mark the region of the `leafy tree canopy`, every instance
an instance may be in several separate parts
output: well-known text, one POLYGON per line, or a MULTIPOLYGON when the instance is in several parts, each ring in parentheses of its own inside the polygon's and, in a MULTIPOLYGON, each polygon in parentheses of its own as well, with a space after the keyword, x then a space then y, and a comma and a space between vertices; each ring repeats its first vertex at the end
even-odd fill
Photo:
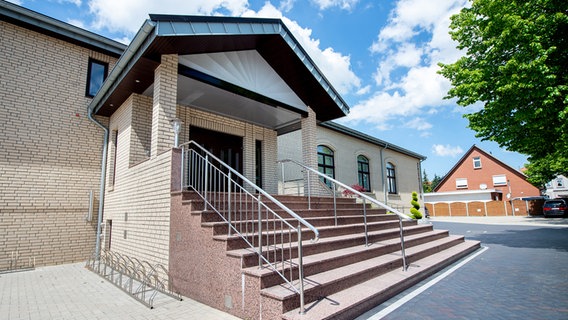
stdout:
POLYGON ((458 105, 467 106, 479 102, 483 103, 483 109, 465 116, 469 121, 469 127, 476 131, 476 136, 484 140, 494 141, 508 150, 528 155, 527 175, 534 184, 541 185, 559 174, 568 175, 568 0, 473 0, 470 6, 452 17, 450 34, 466 54, 453 64, 441 64, 441 74, 450 80, 452 86, 446 98, 457 98, 458 105))

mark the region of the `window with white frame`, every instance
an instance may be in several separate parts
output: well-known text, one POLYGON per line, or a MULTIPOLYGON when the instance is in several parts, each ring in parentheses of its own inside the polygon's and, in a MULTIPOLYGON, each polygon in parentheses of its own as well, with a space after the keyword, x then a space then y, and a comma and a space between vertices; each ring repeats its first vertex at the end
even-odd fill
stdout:
POLYGON ((563 179, 561 178, 557 178, 556 180, 556 184, 558 188, 563 188, 564 186, 563 179))
POLYGON ((459 189, 468 188, 468 183, 467 178, 457 178, 456 181, 456 188, 459 189))
POLYGON ((473 165, 474 169, 480 169, 482 167, 481 162, 481 158, 479 157, 473 157, 473 165))
POLYGON ((493 185, 496 186, 503 186, 507 185, 507 180, 506 175, 494 175, 493 178, 493 185))

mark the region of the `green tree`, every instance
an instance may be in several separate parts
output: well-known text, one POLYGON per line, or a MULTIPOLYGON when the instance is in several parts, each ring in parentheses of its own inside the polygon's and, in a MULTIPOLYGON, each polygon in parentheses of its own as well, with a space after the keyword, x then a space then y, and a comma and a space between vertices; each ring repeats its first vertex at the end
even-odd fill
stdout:
POLYGON ((444 177, 441 177, 436 174, 435 174, 433 179, 432 180, 431 185, 432 191, 436 188, 443 178, 444 177))
POLYGON ((423 187, 423 192, 426 193, 432 192, 432 188, 431 183, 428 178, 427 174, 425 170, 423 170, 423 179, 422 183, 423 187))
POLYGON ((473 0, 470 7, 464 9, 452 17, 450 34, 458 44, 458 48, 464 50, 465 55, 452 64, 441 64, 441 74, 450 80, 452 86, 446 98, 456 98, 459 105, 466 106, 481 102, 484 106, 480 111, 465 115, 469 122, 469 127, 476 131, 476 136, 484 140, 494 141, 506 149, 527 155, 529 161, 527 174, 530 181, 539 186, 559 174, 568 175, 568 0, 514 0, 506 1, 484 0, 473 0))

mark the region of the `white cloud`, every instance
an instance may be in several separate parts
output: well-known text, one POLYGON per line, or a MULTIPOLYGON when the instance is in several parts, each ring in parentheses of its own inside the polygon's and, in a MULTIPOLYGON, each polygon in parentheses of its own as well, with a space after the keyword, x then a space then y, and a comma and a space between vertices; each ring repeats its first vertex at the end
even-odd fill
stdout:
POLYGON ((76 5, 78 7, 80 7, 82 3, 82 1, 80 0, 59 0, 56 2, 61 3, 70 3, 76 5))
POLYGON ((461 55, 448 33, 450 20, 450 16, 456 13, 466 4, 468 0, 439 0, 434 6, 430 0, 399 0, 390 14, 388 23, 379 33, 376 41, 370 46, 370 51, 378 56, 377 69, 373 75, 378 90, 369 98, 354 105, 345 122, 367 122, 383 128, 390 128, 385 122, 398 117, 411 117, 424 113, 428 114, 435 113, 437 108, 445 107, 456 103, 444 99, 450 86, 449 81, 437 73, 439 69, 438 62, 451 62, 461 55))
POLYGON ((345 10, 350 10, 354 8, 355 6, 359 1, 360 0, 312 0, 312 2, 316 4, 319 8, 320 10, 324 10, 333 7, 338 7, 345 10))
POLYGON ((194 0, 190 1, 170 0, 163 0, 159 1, 149 0, 89 0, 88 4, 90 12, 94 15, 93 27, 98 30, 103 29, 107 29, 114 32, 123 32, 129 35, 134 35, 141 25, 143 21, 147 19, 149 13, 164 14, 184 14, 215 15, 222 11, 226 12, 231 15, 239 16, 248 9, 248 0, 194 0))
POLYGON ((432 150, 436 155, 441 156, 446 156, 455 157, 463 153, 463 149, 459 146, 457 146, 453 147, 449 145, 445 145, 435 144, 432 146, 432 150))
POLYGON ((75 19, 70 19, 66 22, 72 25, 80 28, 85 29, 85 25, 83 21, 75 19))
POLYGON ((22 1, 20 0, 7 0, 7 1, 17 5, 21 5, 20 6, 22 5, 22 1))
POLYGON ((280 11, 286 12, 290 11, 293 7, 294 3, 296 0, 284 0, 280 1, 279 7, 278 7, 280 11))
POLYGON ((432 124, 429 123, 423 119, 418 117, 408 121, 404 126, 410 129, 414 129, 420 131, 425 131, 432 128, 432 124))

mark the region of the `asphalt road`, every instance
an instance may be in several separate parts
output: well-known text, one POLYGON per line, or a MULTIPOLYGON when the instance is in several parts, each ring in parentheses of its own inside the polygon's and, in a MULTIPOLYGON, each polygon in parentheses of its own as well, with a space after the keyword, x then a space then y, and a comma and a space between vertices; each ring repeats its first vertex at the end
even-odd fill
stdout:
MULTIPOLYGON (((489 248, 455 271, 382 318, 383 319, 562 319, 568 319, 568 228, 555 226, 496 225, 444 222, 433 222, 435 229, 449 230, 451 234, 465 235, 467 239, 480 240, 483 246, 489 248)), ((408 290, 383 304, 358 319, 379 319, 375 314, 408 295, 412 295, 412 290, 408 290)), ((431 278, 415 286, 414 291, 426 285, 431 278)))

